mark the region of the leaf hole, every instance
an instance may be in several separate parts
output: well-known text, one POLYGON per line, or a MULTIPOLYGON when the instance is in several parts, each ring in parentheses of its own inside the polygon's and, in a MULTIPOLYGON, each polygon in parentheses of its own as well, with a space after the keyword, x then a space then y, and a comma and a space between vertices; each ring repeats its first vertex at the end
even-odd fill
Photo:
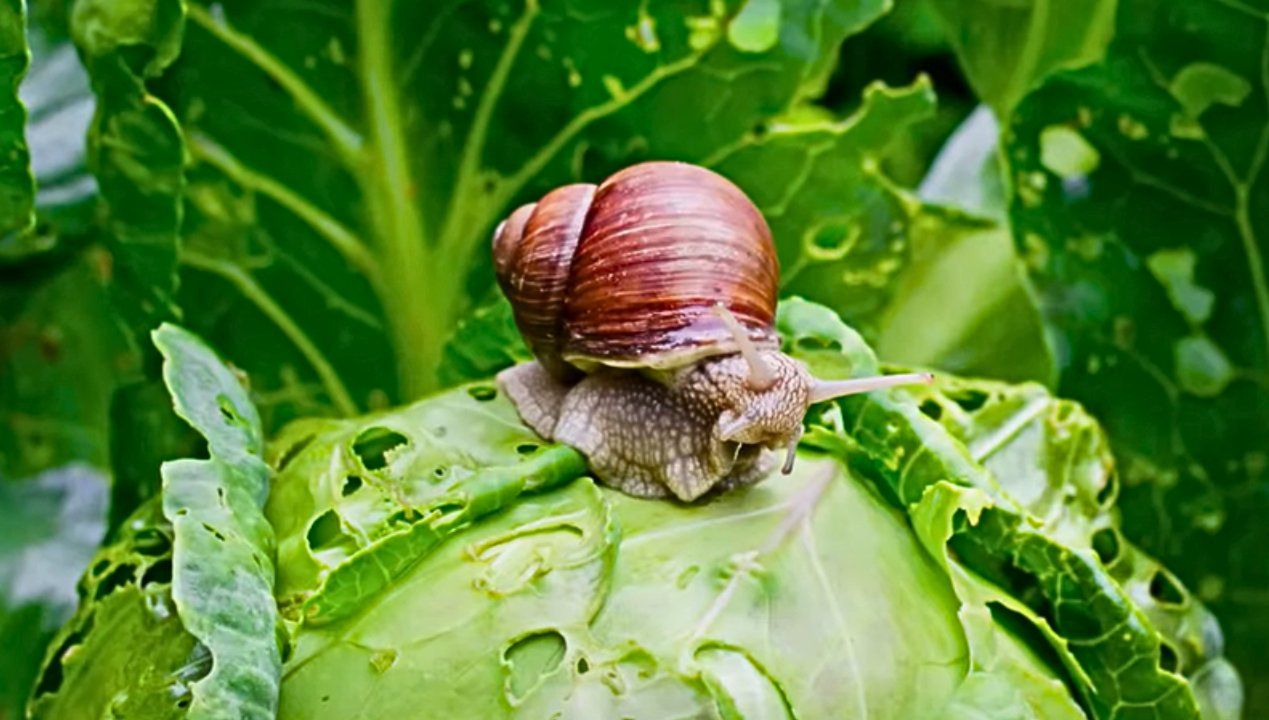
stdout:
POLYGON ((487 385, 475 385, 467 389, 468 394, 474 399, 481 402, 487 402, 493 400, 497 397, 497 390, 493 386, 487 385))
POLYGON ((1186 599, 1186 594, 1175 577, 1165 569, 1157 569, 1149 582, 1149 594, 1160 604, 1176 606, 1184 606, 1186 599))
POLYGON ((71 649, 83 643, 85 639, 92 629, 95 621, 95 614, 90 612, 82 626, 70 632, 57 648, 56 652, 49 655, 50 661, 41 674, 34 694, 35 698, 57 692, 64 680, 64 671, 62 662, 71 649))
POLYGON ((341 489, 341 496, 347 497, 358 491, 364 485, 361 477, 354 474, 349 474, 345 479, 341 489))
POLYGON ((579 657, 576 663, 576 671, 578 675, 586 674, 591 669, 588 660, 584 657, 579 657))
POLYGON ((1092 547, 1104 566, 1111 566, 1119 557, 1121 549, 1121 543, 1118 533, 1114 528, 1106 527, 1095 532, 1092 537, 1092 547))
POLYGON ((213 667, 214 659, 208 648, 202 642, 196 642, 186 659, 185 664, 175 671, 174 675, 185 683, 193 683, 209 675, 213 667))
POLYGON ((376 426, 367 429, 358 434, 351 449, 359 458, 366 469, 372 471, 382 469, 388 465, 388 454, 409 443, 409 438, 400 433, 390 429, 376 426))
POLYGON ((169 559, 162 559, 148 567, 142 575, 140 585, 143 587, 155 583, 164 584, 172 582, 172 561, 169 559))
POLYGON ((986 392, 974 389, 964 389, 950 395, 951 399, 959 406, 968 413, 972 413, 980 409, 986 404, 990 397, 986 392))
POLYGON ((1118 487, 1119 481, 1117 473, 1112 472, 1107 477, 1105 484, 1099 490, 1096 497, 1099 508, 1108 509, 1114 504, 1118 494, 1118 487))
POLYGON ((126 563, 117 566, 106 575, 98 584, 94 590, 93 595, 94 599, 101 600, 116 590, 133 582, 136 572, 136 565, 126 563))
POLYGON ((342 527, 339 517, 334 510, 326 510, 311 523, 306 534, 306 540, 310 550, 314 553, 340 545, 348 538, 342 527))
POLYGON ((821 257, 840 257, 849 251, 854 244, 858 242, 860 235, 858 227, 844 222, 831 222, 817 229, 810 239, 812 247, 818 249, 823 253, 817 255, 821 257))
POLYGON ((522 443, 517 445, 515 449, 518 454, 522 456, 526 456, 531 455, 537 451, 540 447, 540 445, 533 443, 522 443))
POLYGON ((1159 653, 1159 668, 1166 672, 1173 673, 1177 672, 1179 665, 1179 655, 1173 646, 1165 640, 1160 640, 1159 653))
POLYGON ((943 409, 939 403, 933 399, 927 399, 919 404, 919 410, 926 416, 935 421, 939 421, 942 415, 943 409))
POLYGON ((510 644, 502 654, 503 665, 508 674, 505 687, 509 700, 516 704, 526 697, 561 666, 567 653, 567 644, 564 637, 558 631, 550 630, 524 636, 510 644))
POLYGON ((1007 632, 1017 638, 1033 652, 1066 686, 1072 697, 1081 698, 1061 658, 1043 633, 1025 616, 998 602, 989 601, 987 605, 993 620, 1007 632))
POLYGON ((440 503, 432 506, 430 515, 432 515, 438 524, 442 524, 450 519, 454 516, 466 511, 467 507, 466 503, 454 500, 440 503))
POLYGON ((202 523, 202 527, 218 541, 224 544, 227 540, 225 535, 209 523, 202 523))
POLYGON ((217 402, 222 418, 229 424, 244 428, 246 424, 241 415, 231 401, 223 394, 217 395, 217 402))
POLYGON ((132 549, 136 553, 147 556, 158 556, 166 554, 171 548, 171 542, 168 536, 154 528, 148 528, 139 532, 134 536, 132 549))

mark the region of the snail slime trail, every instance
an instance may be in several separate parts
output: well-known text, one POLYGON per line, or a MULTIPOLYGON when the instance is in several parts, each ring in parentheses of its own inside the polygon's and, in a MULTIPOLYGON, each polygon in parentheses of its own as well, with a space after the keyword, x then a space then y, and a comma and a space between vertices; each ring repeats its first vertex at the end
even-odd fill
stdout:
POLYGON ((776 470, 791 471, 806 412, 812 403, 892 386, 933 381, 928 372, 827 382, 813 378, 802 363, 780 352, 774 324, 779 276, 775 249, 766 220, 740 188, 710 170, 684 163, 650 162, 627 167, 598 185, 569 184, 515 210, 493 233, 493 260, 500 287, 512 305, 516 324, 536 359, 501 372, 497 380, 527 424, 544 438, 568 444, 586 454, 592 472, 601 482, 636 496, 693 500, 710 491, 758 482, 776 470))

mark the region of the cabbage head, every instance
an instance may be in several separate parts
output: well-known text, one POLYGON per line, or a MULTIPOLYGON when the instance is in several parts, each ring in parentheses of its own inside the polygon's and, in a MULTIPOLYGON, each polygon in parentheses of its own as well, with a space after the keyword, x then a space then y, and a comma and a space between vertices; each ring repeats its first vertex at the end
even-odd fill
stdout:
MULTIPOLYGON (((1213 617, 1168 571, 1122 538, 1115 519, 1116 474, 1104 434, 1079 405, 1050 396, 1043 388, 944 377, 935 386, 850 397, 813 412, 794 473, 692 504, 632 498, 593 483, 578 452, 534 437, 490 381, 468 383, 407 406, 349 420, 311 419, 294 422, 266 445, 256 413, 239 379, 197 337, 169 324, 155 333, 175 408, 207 441, 208 457, 164 464, 162 497, 138 510, 99 554, 80 584, 81 607, 53 645, 28 709, 35 718, 953 718, 1235 718, 1242 693, 1213 617)), ((789 350, 827 378, 877 372, 876 359, 855 333, 825 308, 794 299, 783 304, 779 327, 789 350)))

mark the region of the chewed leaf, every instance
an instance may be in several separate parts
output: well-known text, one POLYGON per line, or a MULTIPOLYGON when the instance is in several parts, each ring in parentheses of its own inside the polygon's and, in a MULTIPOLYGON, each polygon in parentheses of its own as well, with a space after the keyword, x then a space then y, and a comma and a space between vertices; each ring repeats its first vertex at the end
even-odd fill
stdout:
POLYGON ((1051 333, 1063 356, 1059 391, 1083 403, 1106 427, 1123 477, 1119 500, 1126 532, 1183 579, 1201 590, 1228 632, 1230 658, 1250 680, 1248 712, 1264 716, 1269 706, 1269 657, 1263 642, 1269 631, 1269 576, 1263 563, 1247 563, 1248 549, 1269 546, 1266 435, 1269 419, 1269 191, 1265 161, 1269 143, 1265 55, 1267 14, 1263 3, 1169 0, 1119 1, 1114 37, 1102 62, 1051 77, 1021 102, 1003 137, 1008 177, 1015 188, 1009 210, 1016 245, 1023 251, 1051 333), (1044 162, 1046 141, 1056 129, 1074 137, 1099 159, 1070 177, 1044 162))
POLYGON ((772 120, 763 133, 750 136, 710 158, 711 166, 746 190, 771 226, 781 266, 781 294, 798 294, 829 306, 871 337, 876 332, 881 316, 913 257, 919 204, 895 187, 879 170, 879 163, 911 128, 934 114, 934 93, 928 78, 920 78, 908 86, 892 88, 876 82, 865 90, 860 108, 841 120, 790 115, 772 120))
MULTIPOLYGON (((571 678, 578 660, 577 643, 584 635, 585 623, 600 607, 615 556, 617 538, 603 494, 589 480, 524 498, 504 511, 462 529, 395 581, 389 591, 361 598, 358 615, 332 628, 305 628, 297 633, 295 655, 289 659, 279 717, 416 717, 422 703, 431 717, 504 717, 553 683, 571 678)), ((526 716, 539 717, 530 708, 526 716)))
POLYGON ((258 472, 250 472, 254 466, 262 466, 263 437, 258 414, 242 383, 230 368, 208 348, 198 337, 175 325, 165 324, 154 332, 154 343, 169 361, 164 364, 163 375, 177 413, 207 440, 211 454, 247 473, 248 490, 263 501, 263 494, 267 489, 258 472))
MULTIPOLYGON (((1027 621, 1056 657, 1087 712, 1098 718, 1117 718, 1129 706, 1147 707, 1160 718, 1188 718, 1197 713, 1197 701, 1150 619, 1090 547, 1096 522, 1109 523, 1104 505, 1109 457, 1094 423, 1072 406, 1054 402, 1036 385, 1004 393, 1000 386, 975 387, 968 383, 944 388, 946 397, 927 396, 918 403, 919 391, 878 392, 838 401, 844 433, 818 428, 807 439, 862 470, 876 482, 881 493, 909 515, 930 552, 945 558, 962 603, 985 612, 992 601, 1027 621), (1046 489, 1081 499, 1081 504, 1051 513, 1046 489), (1046 419, 1060 430, 1036 436, 1035 419, 1046 419), (939 524, 929 518, 931 502, 945 506, 939 524), (1001 395, 1021 395, 1021 402, 1002 403, 1001 395)), ((875 364, 865 346, 850 343, 850 333, 808 303, 794 300, 781 309, 781 327, 795 351, 810 339, 844 344, 836 359, 826 350, 809 351, 803 358, 821 373, 864 374, 875 364)))
POLYGON ((304 603, 302 614, 306 624, 318 625, 337 620, 357 612, 411 567, 424 559, 452 534, 462 531, 471 524, 517 500, 522 493, 548 489, 580 477, 585 471, 585 459, 575 450, 560 445, 537 450, 533 456, 515 465, 481 469, 452 487, 441 497, 413 508, 415 516, 400 529, 393 531, 366 547, 354 549, 348 558, 330 569, 320 585, 304 603))
POLYGON ((173 532, 172 597, 182 624, 211 654, 211 669, 206 677, 192 684, 188 718, 272 718, 277 705, 281 659, 275 629, 279 619, 273 595, 274 534, 261 509, 268 489, 269 470, 262 457, 261 428, 257 414, 239 380, 201 340, 181 328, 165 324, 154 332, 154 342, 165 358, 164 376, 177 411, 207 440, 210 457, 206 460, 182 459, 162 465, 162 505, 173 532))
POLYGON ((26 711, 30 717, 42 720, 104 716, 183 718, 191 702, 190 686, 204 678, 211 669, 208 651, 185 628, 172 605, 172 528, 166 521, 156 500, 142 506, 119 526, 116 538, 96 553, 79 583, 80 607, 52 641, 26 711))

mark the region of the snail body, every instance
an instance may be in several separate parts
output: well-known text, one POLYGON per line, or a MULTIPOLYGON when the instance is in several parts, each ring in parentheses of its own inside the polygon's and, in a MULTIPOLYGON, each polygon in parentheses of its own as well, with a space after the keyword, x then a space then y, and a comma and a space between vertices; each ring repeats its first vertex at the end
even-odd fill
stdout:
POLYGON ((538 360, 503 371, 497 379, 527 424, 543 437, 571 445, 586 454, 592 471, 601 481, 635 495, 693 500, 712 489, 755 482, 769 475, 777 464, 775 449, 786 450, 785 470, 790 470, 806 410, 814 402, 878 387, 923 380, 925 376, 896 376, 832 382, 815 380, 801 363, 780 353, 774 325, 779 270, 770 231, 760 212, 736 186, 710 170, 683 163, 647 162, 624 169, 598 185, 577 184, 561 187, 514 211, 493 233, 494 268, 524 339, 538 360))

